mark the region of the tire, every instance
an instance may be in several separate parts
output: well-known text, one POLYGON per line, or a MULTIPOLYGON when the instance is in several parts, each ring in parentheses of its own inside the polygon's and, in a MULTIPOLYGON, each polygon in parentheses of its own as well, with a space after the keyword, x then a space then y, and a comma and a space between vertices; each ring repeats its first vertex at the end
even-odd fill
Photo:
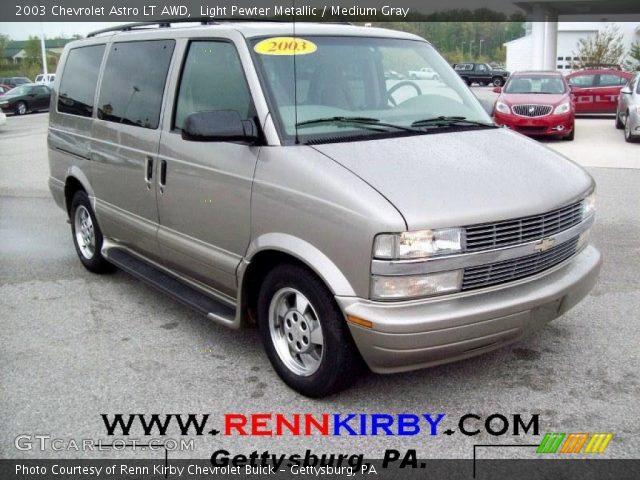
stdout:
POLYGON ((293 264, 285 264, 276 267, 267 275, 261 287, 258 300, 258 322, 260 335, 269 360, 279 376, 290 388, 308 397, 319 398, 338 392, 351 384, 361 371, 363 363, 352 338, 345 320, 332 295, 323 282, 307 269, 293 264))
POLYGON ((84 191, 78 191, 74 196, 71 204, 70 215, 72 235, 73 242, 77 253, 80 260, 86 269, 95 273, 106 273, 114 270, 113 266, 105 260, 101 253, 103 241, 103 237, 88 197, 84 191))
POLYGON ((28 112, 28 108, 26 103, 24 101, 20 101, 15 105, 15 109, 14 111, 16 115, 24 115, 28 112))
POLYGON ((624 125, 624 133, 625 141, 629 143, 634 143, 638 141, 638 140, 639 139, 631 134, 631 130, 629 118, 629 112, 626 112, 626 119, 624 125))
POLYGON ((494 77, 493 76, 492 81, 493 86, 500 87, 504 84, 504 80, 500 77, 494 77))
POLYGON ((616 113, 615 127, 620 130, 624 129, 624 125, 621 120, 620 115, 620 114, 617 110, 616 113))
POLYGON ((575 122, 572 126, 572 129, 570 134, 562 138, 565 140, 569 141, 573 141, 575 138, 575 122))

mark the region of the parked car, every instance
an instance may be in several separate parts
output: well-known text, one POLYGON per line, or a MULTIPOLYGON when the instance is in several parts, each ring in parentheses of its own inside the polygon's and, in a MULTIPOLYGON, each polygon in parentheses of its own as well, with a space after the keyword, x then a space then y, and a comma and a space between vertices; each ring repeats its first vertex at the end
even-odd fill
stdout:
POLYGON ((0 83, 0 95, 2 95, 12 89, 14 87, 12 87, 5 85, 1 85, 0 83))
POLYGON ((48 110, 50 101, 51 91, 49 87, 43 85, 29 84, 24 84, 15 88, 0 96, 0 108, 5 112, 15 113, 17 115, 23 115, 29 112, 44 110, 48 110))
POLYGON ((374 372, 389 373, 427 367, 473 356, 519 340, 522 335, 563 314, 582 299, 594 285, 601 264, 599 252, 587 242, 595 211, 594 181, 585 170, 544 146, 494 124, 472 93, 430 43, 410 33, 349 25, 300 23, 293 39, 287 23, 226 23, 150 30, 147 24, 113 27, 65 45, 53 94, 48 139, 51 195, 69 216, 73 243, 83 265, 92 272, 105 272, 114 265, 142 279, 222 325, 235 328, 255 322, 271 364, 284 382, 302 394, 319 397, 351 385, 359 376, 363 360, 374 372), (441 82, 432 87, 411 81, 383 82, 383 66, 399 58, 421 58, 415 69, 433 68, 441 82))
POLYGON ((453 64, 453 68, 468 85, 475 83, 482 85, 487 85, 492 84, 495 86, 503 86, 509 76, 509 72, 501 69, 494 69, 489 64, 481 63, 472 63, 468 62, 466 63, 453 64))
POLYGON ((633 74, 614 69, 586 69, 573 72, 567 75, 567 80, 573 91, 575 96, 576 114, 611 114, 615 113, 617 105, 619 93, 621 89, 628 81, 633 74))
POLYGON ((409 78, 414 79, 422 79, 431 80, 438 79, 438 75, 432 68, 428 67, 424 67, 418 70, 413 70, 408 72, 409 78))
POLYGON ((0 84, 7 85, 11 87, 14 87, 25 84, 32 83, 30 79, 26 77, 4 77, 0 78, 0 84))
POLYGON ((626 142, 635 142, 640 140, 640 73, 635 73, 625 86, 620 91, 616 113, 616 117, 615 124, 617 129, 624 129, 624 134, 626 142))
POLYGON ((573 140, 575 135, 575 107, 570 87, 561 73, 553 71, 514 72, 509 78, 504 88, 495 87, 493 92, 500 93, 495 105, 494 117, 497 124, 506 126, 514 130, 529 136, 551 136, 573 140))
POLYGON ((54 83, 55 79, 55 74, 38 74, 35 80, 36 85, 37 84, 42 84, 47 86, 51 86, 54 83))
POLYGON ((394 70, 388 70, 384 72, 384 76, 386 80, 401 80, 407 78, 402 74, 394 70))

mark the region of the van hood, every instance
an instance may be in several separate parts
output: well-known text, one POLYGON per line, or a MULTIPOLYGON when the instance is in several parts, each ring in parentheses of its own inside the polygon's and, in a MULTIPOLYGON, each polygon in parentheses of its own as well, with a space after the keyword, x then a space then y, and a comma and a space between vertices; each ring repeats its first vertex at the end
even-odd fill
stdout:
POLYGON ((404 218, 409 230, 469 225, 498 221, 543 213, 580 200, 593 188, 594 182, 588 173, 576 164, 548 148, 519 134, 502 129, 434 133, 419 136, 317 145, 312 147, 340 164, 369 184, 395 206, 404 218))

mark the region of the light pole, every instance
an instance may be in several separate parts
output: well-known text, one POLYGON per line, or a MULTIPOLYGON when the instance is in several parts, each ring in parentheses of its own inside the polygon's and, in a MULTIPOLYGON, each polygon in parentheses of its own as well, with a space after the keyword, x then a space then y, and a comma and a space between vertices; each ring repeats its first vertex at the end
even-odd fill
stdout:
POLYGON ((473 58, 472 47, 475 42, 476 41, 472 40, 469 43, 469 54, 471 58, 473 58))
POLYGON ((42 60, 42 64, 44 76, 45 81, 47 81, 47 73, 48 75, 47 66, 46 49, 45 40, 44 29, 41 21, 40 25, 41 29, 41 37, 40 37, 42 60))
POLYGON ((462 61, 464 61, 464 47, 466 43, 464 40, 462 43, 461 41, 461 48, 462 58, 463 56, 462 61))
POLYGON ((481 57, 482 53, 481 54, 482 48, 482 44, 484 40, 482 39, 480 39, 479 42, 479 55, 477 56, 481 57))

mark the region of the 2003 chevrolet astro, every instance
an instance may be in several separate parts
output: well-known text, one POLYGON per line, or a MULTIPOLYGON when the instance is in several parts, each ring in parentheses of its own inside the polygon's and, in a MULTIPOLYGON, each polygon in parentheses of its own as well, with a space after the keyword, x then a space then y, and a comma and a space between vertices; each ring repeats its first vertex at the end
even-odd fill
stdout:
POLYGON ((521 135, 496 127, 466 85, 429 43, 413 35, 387 30, 344 25, 302 24, 271 23, 225 22, 192 26, 174 24, 161 26, 133 25, 96 33, 65 46, 54 88, 49 125, 50 187, 57 204, 68 212, 75 248, 84 267, 99 274, 114 265, 142 279, 220 323, 233 328, 256 322, 273 368, 290 387, 308 396, 325 396, 351 384, 364 363, 375 372, 387 373, 426 367, 474 356, 518 340, 523 334, 566 312, 586 295, 595 283, 602 258, 587 238, 594 219, 594 181, 577 165, 521 135), (438 78, 413 80, 385 79, 384 72, 416 70, 431 68, 438 78))

